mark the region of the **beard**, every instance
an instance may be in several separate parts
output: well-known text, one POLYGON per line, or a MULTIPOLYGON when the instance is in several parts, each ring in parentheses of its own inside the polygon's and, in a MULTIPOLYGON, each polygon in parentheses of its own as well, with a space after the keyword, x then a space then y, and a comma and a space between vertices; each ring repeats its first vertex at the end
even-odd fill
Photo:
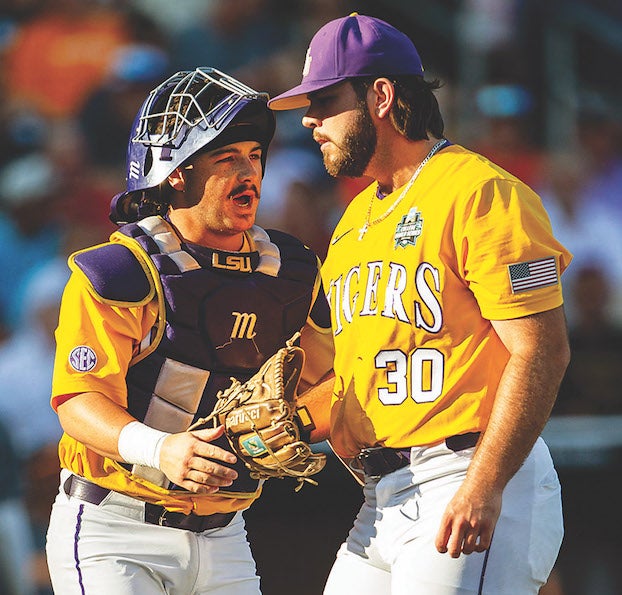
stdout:
POLYGON ((376 149, 377 139, 376 131, 373 122, 365 104, 358 106, 356 119, 344 132, 343 140, 336 156, 324 155, 324 164, 327 171, 333 177, 343 176, 350 177, 359 177, 363 175, 376 149))

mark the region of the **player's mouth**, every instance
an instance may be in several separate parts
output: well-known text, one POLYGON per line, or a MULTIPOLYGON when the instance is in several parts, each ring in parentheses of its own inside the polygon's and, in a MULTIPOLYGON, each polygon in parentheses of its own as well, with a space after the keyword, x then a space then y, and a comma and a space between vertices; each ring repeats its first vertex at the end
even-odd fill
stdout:
POLYGON ((241 192, 233 193, 229 196, 234 204, 240 207, 247 208, 253 206, 254 199, 258 199, 258 193, 253 189, 248 189, 241 192))
POLYGON ((337 147, 333 141, 327 138, 323 137, 318 137, 320 138, 316 139, 319 146, 320 151, 325 158, 329 154, 337 149, 337 147))
POLYGON ((321 149, 325 144, 330 142, 328 138, 321 136, 318 134, 314 134, 313 137, 320 147, 321 149))

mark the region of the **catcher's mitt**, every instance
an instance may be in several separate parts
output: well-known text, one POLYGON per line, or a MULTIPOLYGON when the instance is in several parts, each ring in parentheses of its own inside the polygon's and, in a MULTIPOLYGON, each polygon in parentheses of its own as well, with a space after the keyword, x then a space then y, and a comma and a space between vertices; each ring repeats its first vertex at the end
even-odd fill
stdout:
POLYGON ((213 420, 214 425, 223 424, 230 443, 236 455, 242 459, 251 472, 251 477, 258 479, 291 477, 299 479, 296 491, 301 488, 304 482, 317 483, 309 478, 323 469, 326 463, 326 456, 321 453, 313 453, 308 444, 300 439, 300 429, 312 429, 313 425, 310 416, 305 408, 296 408, 296 393, 304 361, 304 351, 299 347, 293 345, 294 338, 267 360, 255 375, 243 383, 233 378, 230 387, 218 393, 216 405, 210 415, 195 422, 188 430, 198 429, 213 420))

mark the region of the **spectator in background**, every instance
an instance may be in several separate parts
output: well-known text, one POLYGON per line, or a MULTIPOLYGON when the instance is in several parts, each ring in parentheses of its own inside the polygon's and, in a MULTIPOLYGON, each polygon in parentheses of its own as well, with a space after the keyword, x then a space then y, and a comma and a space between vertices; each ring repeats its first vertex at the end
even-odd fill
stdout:
POLYGON ((194 24, 204 17, 207 7, 211 4, 213 0, 184 0, 183 5, 183 10, 179 10, 179 4, 166 0, 123 0, 124 4, 132 6, 137 13, 141 13, 148 16, 161 31, 163 35, 169 38, 182 29, 194 24))
POLYGON ((609 209, 613 216, 622 222, 622 120, 614 116, 610 108, 599 104, 586 107, 581 110, 578 121, 578 137, 581 154, 587 165, 589 177, 583 190, 586 202, 590 205, 597 204, 609 209))
POLYGON ((37 13, 21 23, 11 44, 5 51, 5 79, 6 89, 17 111, 31 111, 49 118, 71 118, 82 105, 88 94, 98 86, 105 76, 114 50, 128 41, 129 35, 123 13, 95 0, 44 0, 37 13))
MULTIPOLYGON (((557 153, 549 156, 546 162, 547 177, 546 182, 537 189, 548 212, 554 232, 559 239, 573 253, 575 266, 568 269, 568 286, 580 287, 575 278, 584 267, 601 266, 603 273, 607 275, 609 286, 608 306, 610 318, 622 323, 622 216, 616 216, 612 206, 603 200, 597 200, 589 189, 591 185, 591 168, 582 155, 578 153, 557 153)), ((565 291, 568 318, 572 324, 580 314, 581 304, 577 303, 579 295, 577 291, 565 291)))
POLYGON ((201 65, 209 65, 225 72, 234 72, 242 66, 249 67, 255 62, 260 63, 278 48, 283 46, 289 40, 287 28, 278 20, 278 13, 270 9, 273 3, 269 0, 213 0, 207 4, 202 18, 174 33, 171 40, 171 50, 175 67, 180 70, 191 69, 201 65))
POLYGON ((22 486, 21 494, 26 509, 28 525, 24 528, 28 534, 22 538, 28 548, 20 554, 29 564, 31 577, 37 588, 37 594, 51 593, 49 576, 45 559, 45 536, 51 508, 57 489, 59 466, 57 447, 62 431, 56 415, 49 405, 49 400, 55 347, 54 333, 58 320, 59 305, 64 286, 69 277, 69 270, 64 257, 58 257, 36 271, 26 285, 24 293, 24 320, 0 350, 0 418, 5 424, 14 450, 18 478, 12 482, 22 486))
POLYGON ((533 128, 530 121, 533 109, 533 96, 524 86, 517 84, 491 84, 481 87, 476 95, 476 105, 483 118, 483 131, 474 144, 477 151, 535 189, 541 183, 543 172, 542 155, 528 135, 533 128))
POLYGON ((144 98, 155 85, 167 76, 170 60, 168 55, 162 48, 149 44, 129 44, 121 47, 115 51, 109 73, 103 84, 90 95, 78 115, 79 128, 85 144, 89 160, 98 167, 118 171, 125 171, 125 164, 127 140, 131 130, 134 118, 144 98))
MULTIPOLYGON (((90 160, 85 140, 80 131, 77 122, 73 121, 55 122, 51 125, 44 149, 47 157, 53 162, 58 179, 62 181, 62 190, 55 205, 56 209, 55 215, 61 226, 65 236, 69 234, 74 235, 82 228, 89 234, 96 233, 95 241, 105 241, 114 227, 109 218, 110 196, 114 194, 115 185, 123 178, 123 173, 115 172, 90 160)), ((87 246, 93 241, 87 241, 87 246)))
POLYGON ((565 517, 565 536, 556 567, 565 595, 619 595, 622 591, 622 571, 620 567, 622 548, 619 531, 622 526, 622 509, 612 500, 619 491, 619 476, 622 465, 622 359, 622 326, 612 319, 609 312, 611 288, 609 275, 605 269, 593 265, 580 268, 569 288, 576 297, 577 317, 570 327, 569 338, 573 356, 560 389, 547 434, 563 488, 562 495, 565 517))
POLYGON ((0 253, 0 266, 5 282, 0 285, 0 322, 7 331, 14 331, 22 322, 22 310, 25 295, 24 290, 26 282, 34 270, 59 254, 63 235, 63 230, 59 220, 58 207, 62 193, 57 169, 50 159, 42 153, 34 153, 9 162, 0 172, 0 242, 3 247, 0 253))
MULTIPOLYGON (((58 312, 63 289, 69 277, 69 269, 63 256, 51 260, 33 274, 25 286, 22 324, 0 348, 0 384, 2 391, 0 398, 0 417, 7 425, 21 464, 27 463, 37 452, 51 444, 55 447, 62 433, 57 416, 49 405, 54 354, 55 349, 54 332, 58 322, 58 312)), ((54 494, 57 486, 57 477, 54 477, 54 494)))
POLYGON ((574 296, 578 314, 568 330, 573 353, 573 357, 561 386, 559 396, 554 410, 556 414, 573 415, 622 415, 622 326, 612 319, 610 308, 612 286, 606 269, 596 263, 581 267, 575 274, 571 292, 574 296))
POLYGON ((11 441, 5 424, 0 421, 0 592, 6 595, 35 595, 35 590, 29 566, 32 549, 28 518, 21 496, 20 472, 14 447, 11 441))
POLYGON ((49 131, 49 124, 47 120, 32 112, 23 112, 15 113, 10 110, 6 103, 6 96, 1 96, 0 101, 0 137, 2 141, 0 145, 0 167, 19 157, 38 151, 45 144, 49 131))

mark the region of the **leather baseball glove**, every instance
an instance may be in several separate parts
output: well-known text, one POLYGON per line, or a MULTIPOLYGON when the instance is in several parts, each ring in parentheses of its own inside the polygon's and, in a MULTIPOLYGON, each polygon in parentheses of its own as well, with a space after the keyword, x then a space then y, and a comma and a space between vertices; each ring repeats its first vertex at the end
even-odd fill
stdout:
POLYGON ((309 478, 323 469, 326 463, 326 454, 313 453, 307 443, 301 440, 300 430, 309 431, 314 427, 306 408, 296 408, 297 389, 304 362, 304 351, 299 347, 293 345, 294 338, 267 360, 256 374, 243 383, 231 377, 231 386, 217 394, 217 403, 210 415, 195 422, 188 430, 204 427, 211 420, 215 425, 224 424, 226 435, 236 455, 244 461, 254 479, 260 479, 292 477, 298 479, 297 492, 305 482, 318 484, 309 478))

